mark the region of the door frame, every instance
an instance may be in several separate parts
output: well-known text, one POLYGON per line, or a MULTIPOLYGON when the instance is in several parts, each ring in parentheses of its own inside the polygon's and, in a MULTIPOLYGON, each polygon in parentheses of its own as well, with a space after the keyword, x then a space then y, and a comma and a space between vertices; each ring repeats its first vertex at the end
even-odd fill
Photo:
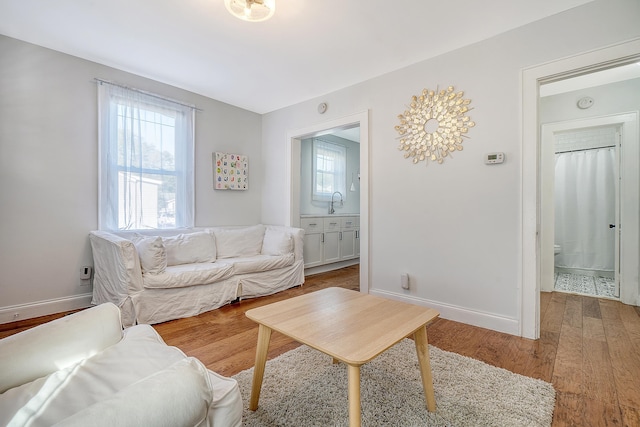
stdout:
POLYGON ((286 172, 285 183, 288 196, 285 200, 285 224, 296 227, 300 227, 300 162, 301 140, 327 133, 329 130, 352 127, 356 125, 360 127, 360 255, 360 292, 368 293, 370 272, 369 246, 370 230, 370 195, 371 189, 369 177, 369 166, 370 162, 369 155, 370 148, 369 129, 369 109, 361 112, 308 126, 303 128, 288 130, 286 138, 286 172))
MULTIPOLYGON (((538 105, 539 87, 542 82, 549 82, 589 73, 594 71, 640 61, 640 38, 635 39, 552 62, 524 69, 522 73, 522 146, 520 163, 522 172, 521 191, 521 261, 520 265, 521 281, 519 291, 520 302, 518 313, 520 335, 527 338, 536 339, 540 337, 540 235, 540 154, 541 150, 538 105)), ((637 305, 637 285, 634 293, 637 305)), ((639 263, 635 259, 636 269, 639 263)))

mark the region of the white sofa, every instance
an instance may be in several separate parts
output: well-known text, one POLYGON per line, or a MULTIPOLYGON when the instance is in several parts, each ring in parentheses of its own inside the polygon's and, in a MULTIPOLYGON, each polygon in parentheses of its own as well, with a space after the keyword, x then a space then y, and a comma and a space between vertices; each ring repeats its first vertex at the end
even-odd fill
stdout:
POLYGON ((42 426, 117 426, 121 427, 160 426, 172 427, 187 426, 240 426, 242 419, 242 401, 236 381, 210 371, 198 360, 187 356, 177 348, 167 346, 150 325, 137 325, 122 331, 120 312, 115 305, 107 303, 47 323, 0 340, 0 425, 37 427, 42 426))
POLYGON ((129 326, 138 323, 154 324, 174 319, 188 317, 221 307, 239 298, 248 298, 272 294, 304 283, 303 229, 259 224, 245 227, 201 227, 192 229, 129 231, 116 232, 90 231, 90 240, 94 259, 93 304, 112 302, 121 309, 124 326, 129 326))

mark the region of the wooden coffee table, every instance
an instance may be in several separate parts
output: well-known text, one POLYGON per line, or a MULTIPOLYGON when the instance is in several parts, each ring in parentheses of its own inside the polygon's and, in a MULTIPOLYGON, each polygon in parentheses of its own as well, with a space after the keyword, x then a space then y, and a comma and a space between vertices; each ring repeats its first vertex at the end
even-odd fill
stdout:
POLYGON ((425 396, 427 409, 433 413, 436 407, 429 356, 426 325, 440 315, 436 310, 334 287, 288 299, 247 311, 246 316, 259 324, 258 338, 251 396, 249 410, 257 410, 272 329, 331 356, 335 361, 341 361, 348 365, 348 393, 350 426, 361 426, 360 387, 360 366, 368 362, 406 337, 413 336, 415 342, 425 396))

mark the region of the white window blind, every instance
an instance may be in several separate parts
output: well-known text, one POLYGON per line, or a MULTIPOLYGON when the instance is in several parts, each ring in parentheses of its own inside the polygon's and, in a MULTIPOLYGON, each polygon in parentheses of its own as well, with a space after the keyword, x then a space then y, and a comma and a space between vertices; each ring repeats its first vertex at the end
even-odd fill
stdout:
POLYGON ((117 230, 189 227, 193 226, 194 186, 194 108, 156 96, 105 82, 98 82, 99 111, 99 190, 99 229, 117 230))
POLYGON ((342 193, 343 199, 346 198, 346 147, 317 139, 313 139, 313 160, 312 199, 318 201, 330 201, 333 193, 337 191, 342 193))

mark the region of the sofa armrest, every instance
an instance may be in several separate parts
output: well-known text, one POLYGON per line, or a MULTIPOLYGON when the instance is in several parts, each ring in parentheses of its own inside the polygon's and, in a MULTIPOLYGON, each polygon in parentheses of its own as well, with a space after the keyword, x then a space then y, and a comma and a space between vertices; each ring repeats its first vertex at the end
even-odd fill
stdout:
POLYGON ((291 232, 294 242, 294 252, 296 261, 303 260, 303 252, 304 238, 305 230, 300 228, 291 228, 291 232))
POLYGON ((295 261, 303 260, 303 255, 304 235, 305 231, 304 229, 286 226, 270 225, 265 226, 270 229, 275 230, 282 231, 288 233, 292 236, 293 242, 293 248, 295 259, 295 261))
POLYGON ((96 354, 120 341, 122 337, 122 328, 119 309, 113 304, 108 303, 75 313, 38 326, 0 340, 0 393, 77 363, 96 354))
POLYGON ((143 290, 142 273, 138 253, 132 241, 104 231, 91 231, 89 235, 92 249, 94 264, 93 301, 96 304, 111 302, 121 307, 130 294, 143 290))

